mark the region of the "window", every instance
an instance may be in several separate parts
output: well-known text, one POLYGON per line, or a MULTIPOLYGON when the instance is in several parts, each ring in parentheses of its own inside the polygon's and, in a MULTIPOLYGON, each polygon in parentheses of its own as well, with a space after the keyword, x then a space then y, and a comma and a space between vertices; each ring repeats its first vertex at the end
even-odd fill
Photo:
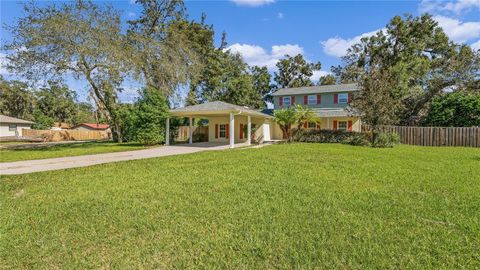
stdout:
POLYGON ((317 96, 315 95, 309 95, 308 98, 308 103, 309 105, 313 105, 317 103, 317 96))
POLYGON ((347 121, 339 121, 338 124, 338 130, 347 130, 347 121))
POLYGON ((348 102, 348 94, 344 93, 342 94, 338 94, 338 103, 341 104, 347 104, 348 102))
POLYGON ((220 124, 219 127, 219 137, 222 138, 226 138, 226 125, 224 124, 220 124))
POLYGON ((15 124, 9 124, 9 131, 16 131, 17 127, 17 125, 15 124))
POLYGON ((290 106, 291 104, 291 97, 289 96, 287 97, 283 97, 283 106, 290 106))
POLYGON ((312 123, 308 123, 308 128, 311 129, 316 129, 317 127, 317 123, 311 122, 312 123))

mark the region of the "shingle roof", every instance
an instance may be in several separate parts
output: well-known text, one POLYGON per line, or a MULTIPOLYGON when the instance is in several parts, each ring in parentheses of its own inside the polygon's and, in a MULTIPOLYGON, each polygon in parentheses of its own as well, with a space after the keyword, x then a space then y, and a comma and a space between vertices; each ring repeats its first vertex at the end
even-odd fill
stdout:
POLYGON ((0 123, 4 123, 19 124, 34 124, 34 122, 17 118, 7 116, 3 115, 0 115, 0 123))
POLYGON ((283 88, 278 90, 271 95, 275 96, 291 95, 300 94, 316 94, 321 93, 344 92, 350 92, 359 90, 357 84, 353 83, 351 84, 328 85, 318 86, 303 87, 291 88, 283 88))
POLYGON ((340 117, 359 116, 359 112, 353 109, 347 110, 349 109, 343 108, 312 108, 312 110, 316 113, 318 117, 340 117))
POLYGON ((176 115, 190 113, 214 112, 225 112, 229 111, 236 112, 242 112, 247 114, 265 117, 271 118, 271 116, 255 110, 251 109, 247 107, 236 105, 220 101, 212 101, 214 102, 209 102, 195 105, 178 108, 170 110, 171 115, 176 115))

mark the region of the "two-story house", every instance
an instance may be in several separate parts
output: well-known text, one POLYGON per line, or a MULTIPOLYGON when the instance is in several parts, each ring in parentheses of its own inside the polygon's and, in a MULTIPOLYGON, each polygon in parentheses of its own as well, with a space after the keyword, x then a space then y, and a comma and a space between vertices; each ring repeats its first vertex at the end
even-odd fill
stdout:
MULTIPOLYGON (((352 93, 359 90, 355 84, 338 85, 318 86, 280 89, 273 94, 274 100, 274 110, 266 110, 260 111, 241 106, 218 101, 209 102, 170 110, 170 116, 188 118, 190 130, 189 143, 192 143, 193 131, 193 123, 195 119, 201 119, 208 124, 208 142, 217 143, 228 143, 232 149, 236 143, 250 143, 253 137, 258 142, 283 139, 283 134, 279 126, 274 122, 273 111, 299 104, 311 107, 319 117, 319 122, 306 124, 303 128, 360 131, 361 123, 359 115, 348 109, 352 93)), ((166 134, 170 134, 169 127, 170 119, 166 120, 166 134)), ((165 144, 169 144, 168 136, 165 144)))
POLYGON ((358 113, 351 109, 348 109, 351 98, 353 92, 358 91, 357 84, 341 84, 339 85, 330 85, 280 89, 273 94, 274 100, 274 110, 290 107, 298 104, 312 108, 320 119, 319 123, 309 123, 303 128, 360 131, 361 129, 361 121, 358 113))

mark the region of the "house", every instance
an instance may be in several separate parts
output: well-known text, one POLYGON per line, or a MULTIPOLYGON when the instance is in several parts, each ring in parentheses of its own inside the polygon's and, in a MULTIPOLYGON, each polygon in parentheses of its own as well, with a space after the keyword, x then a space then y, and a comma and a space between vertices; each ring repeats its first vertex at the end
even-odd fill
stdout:
POLYGON ((109 131, 110 129, 109 125, 107 124, 88 123, 82 123, 72 128, 72 130, 91 131, 109 131))
POLYGON ((33 122, 17 118, 6 116, 4 115, 0 115, 0 137, 21 137, 22 135, 22 129, 31 129, 31 126, 35 123, 33 122))
POLYGON ((274 102, 274 110, 290 107, 298 104, 310 107, 316 113, 320 120, 319 122, 306 124, 304 128, 319 129, 341 130, 356 131, 361 131, 361 123, 360 114, 349 107, 350 100, 353 93, 359 90, 356 84, 340 84, 338 85, 330 85, 280 89, 273 94, 274 102))
MULTIPOLYGON (((219 142, 228 143, 232 149, 236 143, 251 143, 251 134, 260 142, 283 139, 283 134, 279 126, 274 122, 273 111, 294 106, 300 104, 312 108, 319 118, 319 122, 305 124, 304 129, 322 129, 356 131, 361 131, 361 121, 359 113, 348 107, 353 92, 358 91, 357 84, 343 84, 341 85, 330 85, 280 89, 273 94, 274 104, 274 109, 261 111, 253 110, 248 108, 219 101, 209 102, 170 110, 170 117, 184 117, 189 118, 190 134, 193 132, 192 124, 194 119, 203 119, 208 121, 209 132, 208 137, 208 142, 219 142)), ((170 119, 166 121, 166 134, 170 133, 169 127, 170 119)), ((166 136, 166 144, 169 145, 169 136, 166 136)), ((192 143, 192 136, 189 136, 189 143, 192 143)))

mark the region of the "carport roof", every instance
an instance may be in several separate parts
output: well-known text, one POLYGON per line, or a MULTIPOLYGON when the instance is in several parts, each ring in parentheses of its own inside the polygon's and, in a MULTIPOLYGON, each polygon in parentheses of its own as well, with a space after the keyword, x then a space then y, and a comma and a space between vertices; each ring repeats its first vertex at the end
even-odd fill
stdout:
POLYGON ((228 113, 232 112, 235 113, 250 116, 268 118, 272 118, 272 116, 246 107, 232 104, 220 101, 215 101, 179 108, 170 110, 171 116, 178 116, 183 117, 199 115, 216 115, 228 113))

